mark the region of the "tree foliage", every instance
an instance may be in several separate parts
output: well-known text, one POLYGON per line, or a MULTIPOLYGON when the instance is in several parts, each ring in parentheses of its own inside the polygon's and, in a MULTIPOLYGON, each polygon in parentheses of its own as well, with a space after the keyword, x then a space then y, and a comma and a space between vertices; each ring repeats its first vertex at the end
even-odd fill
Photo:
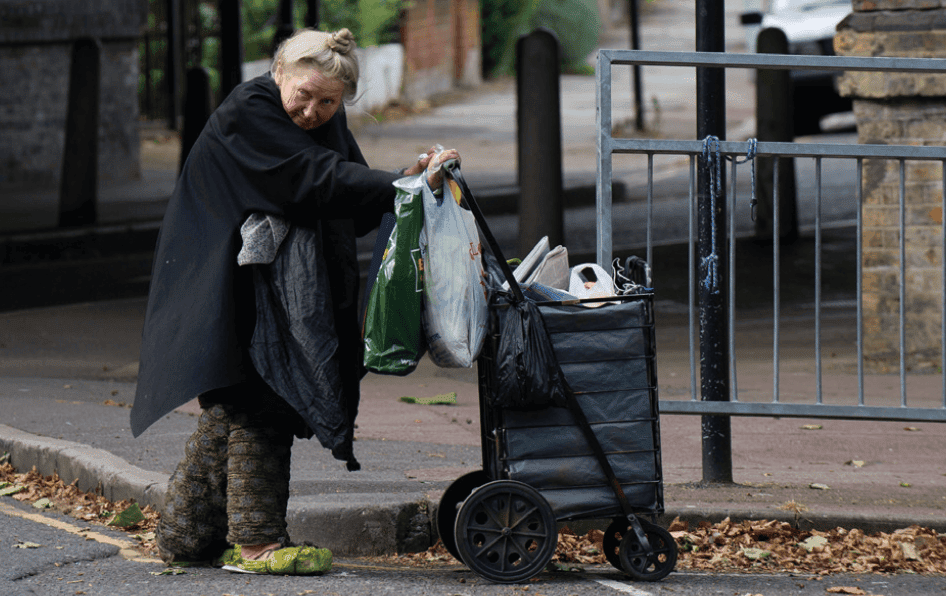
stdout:
MULTIPOLYGON (((406 8, 407 0, 320 0, 319 19, 319 29, 329 31, 347 28, 352 31, 359 46, 364 47, 399 41, 399 22, 402 11, 406 8)), ((278 25, 279 0, 242 0, 243 18, 244 50, 246 60, 256 60, 272 56, 272 40, 278 25)), ((305 2, 298 0, 294 4, 294 28, 305 27, 305 2)))
POLYGON ((483 0, 481 12, 484 74, 488 76, 509 75, 515 72, 516 44, 519 38, 540 27, 548 28, 556 34, 561 50, 562 68, 567 72, 587 72, 586 58, 597 46, 601 23, 596 0, 483 0))

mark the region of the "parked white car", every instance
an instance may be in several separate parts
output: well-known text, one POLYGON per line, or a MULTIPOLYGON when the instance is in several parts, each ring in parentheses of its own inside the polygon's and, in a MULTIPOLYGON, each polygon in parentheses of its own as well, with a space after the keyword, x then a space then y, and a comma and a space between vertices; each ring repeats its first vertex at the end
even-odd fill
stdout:
MULTIPOLYGON (((764 29, 773 28, 783 31, 788 41, 788 53, 802 55, 833 55, 833 40, 838 23, 852 12, 851 0, 764 0, 753 3, 759 10, 748 10, 741 15, 741 22, 747 29, 747 51, 755 52, 757 35, 764 29)), ((819 71, 792 71, 792 80, 794 85, 795 121, 796 134, 808 134, 820 131, 820 119, 826 115, 851 110, 850 100, 837 95, 835 80, 839 73, 819 71)))

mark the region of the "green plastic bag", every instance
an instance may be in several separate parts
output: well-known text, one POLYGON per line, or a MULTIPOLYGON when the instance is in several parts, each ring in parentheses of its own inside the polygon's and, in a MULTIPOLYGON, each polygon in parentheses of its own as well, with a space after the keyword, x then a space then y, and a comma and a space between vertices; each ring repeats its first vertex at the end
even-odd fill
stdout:
POLYGON ((414 370, 426 350, 421 325, 424 283, 424 268, 419 245, 419 236, 424 224, 424 217, 422 196, 423 174, 396 180, 397 195, 395 201, 395 224, 387 241, 376 276, 367 296, 364 320, 364 365, 367 370, 382 374, 405 375, 414 370))

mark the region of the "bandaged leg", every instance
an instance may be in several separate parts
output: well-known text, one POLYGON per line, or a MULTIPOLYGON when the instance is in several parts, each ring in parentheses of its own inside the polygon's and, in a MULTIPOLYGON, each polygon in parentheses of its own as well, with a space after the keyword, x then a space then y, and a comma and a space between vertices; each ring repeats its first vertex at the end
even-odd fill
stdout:
POLYGON ((289 491, 291 446, 294 438, 292 433, 286 430, 286 411, 263 411, 234 413, 229 434, 229 452, 227 474, 227 514, 229 530, 227 540, 233 544, 247 545, 278 544, 285 545, 289 543, 286 519, 289 491))
POLYGON ((226 548, 227 520, 227 446, 230 427, 229 414, 223 406, 217 405, 202 411, 196 431, 186 443, 184 457, 169 480, 164 509, 156 530, 156 542, 162 559, 167 563, 197 562, 208 561, 219 555, 226 548))

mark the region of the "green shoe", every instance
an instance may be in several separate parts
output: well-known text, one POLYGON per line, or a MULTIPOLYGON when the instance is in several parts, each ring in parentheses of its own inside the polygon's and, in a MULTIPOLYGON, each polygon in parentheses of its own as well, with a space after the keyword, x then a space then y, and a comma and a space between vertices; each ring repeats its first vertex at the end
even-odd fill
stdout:
POLYGON ((315 575, 322 574, 330 570, 332 565, 332 554, 328 549, 305 546, 303 547, 287 547, 273 551, 269 556, 261 560, 250 560, 244 559, 225 565, 224 569, 235 572, 257 574, 296 575, 315 575))
POLYGON ((229 565, 236 565, 242 558, 240 545, 235 545, 234 547, 226 549, 218 558, 214 559, 213 564, 216 567, 223 567, 229 565))

